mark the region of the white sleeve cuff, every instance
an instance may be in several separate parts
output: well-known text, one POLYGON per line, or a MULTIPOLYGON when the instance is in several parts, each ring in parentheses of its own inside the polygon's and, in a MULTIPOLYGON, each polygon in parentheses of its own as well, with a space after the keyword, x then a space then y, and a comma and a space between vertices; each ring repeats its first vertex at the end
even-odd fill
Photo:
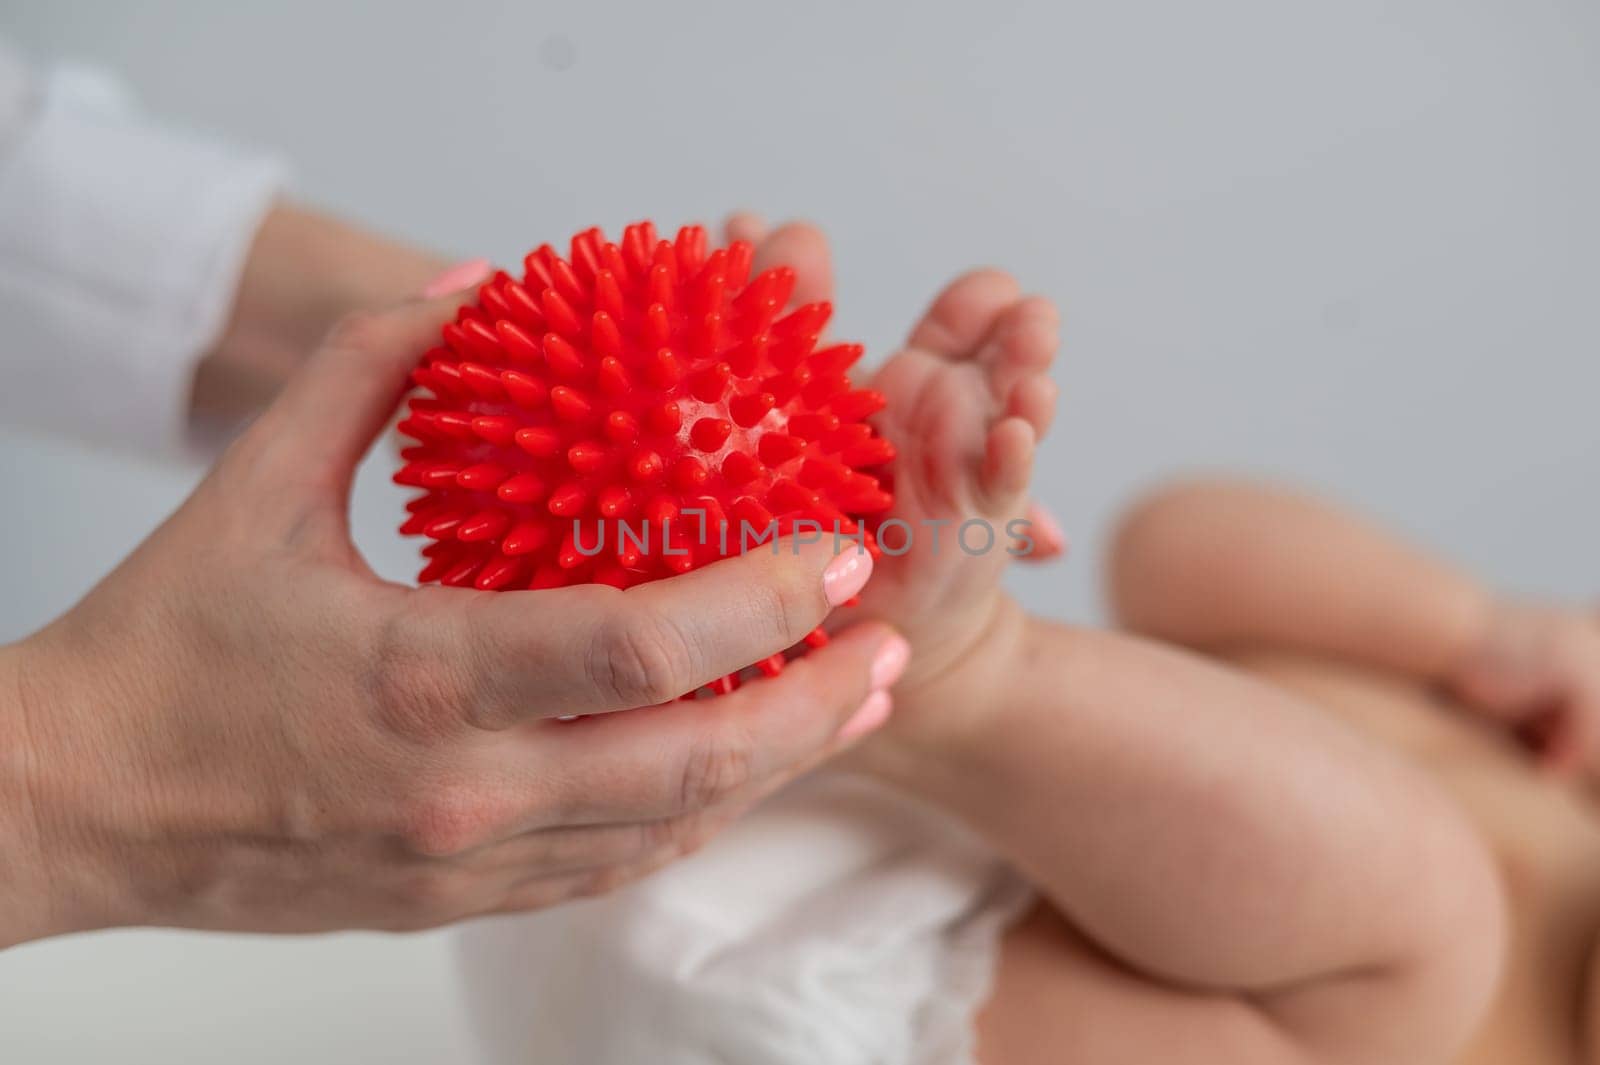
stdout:
POLYGON ((92 72, 62 69, 45 78, 26 127, 13 136, 0 166, 0 319, 9 380, 0 391, 0 420, 150 455, 192 455, 187 416, 196 364, 224 329, 250 244, 284 177, 278 161, 159 126, 133 112, 117 86, 92 72))

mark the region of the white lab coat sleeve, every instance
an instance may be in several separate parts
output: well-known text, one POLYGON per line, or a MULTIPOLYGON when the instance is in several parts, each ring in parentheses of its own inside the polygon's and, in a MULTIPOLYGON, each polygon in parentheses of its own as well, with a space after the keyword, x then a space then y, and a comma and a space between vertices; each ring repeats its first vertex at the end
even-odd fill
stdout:
POLYGON ((7 369, 0 383, 0 422, 26 429, 49 431, 126 452, 172 457, 200 452, 189 431, 188 413, 196 364, 224 329, 249 247, 283 180, 283 167, 268 157, 166 127, 138 113, 118 83, 94 71, 63 66, 37 75, 0 43, 0 360, 7 369))

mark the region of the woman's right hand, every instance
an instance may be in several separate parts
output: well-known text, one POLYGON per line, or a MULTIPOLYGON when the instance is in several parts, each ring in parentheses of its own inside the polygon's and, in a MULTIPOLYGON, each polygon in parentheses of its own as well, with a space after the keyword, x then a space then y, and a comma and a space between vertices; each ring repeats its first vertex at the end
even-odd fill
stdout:
POLYGON ((398 586, 376 578, 350 542, 346 514, 353 469, 392 411, 413 364, 457 301, 447 297, 345 321, 172 517, 74 609, 23 643, 0 649, 0 945, 83 928, 143 924, 268 931, 426 927, 481 913, 534 908, 614 887, 686 851, 756 798, 880 722, 905 644, 885 625, 858 624, 772 678, 710 701, 666 702, 681 693, 794 644, 862 585, 872 562, 854 549, 835 558, 828 540, 781 552, 759 551, 625 592, 603 586, 497 593, 398 586), (571 714, 603 714, 573 724, 552 719, 571 714))

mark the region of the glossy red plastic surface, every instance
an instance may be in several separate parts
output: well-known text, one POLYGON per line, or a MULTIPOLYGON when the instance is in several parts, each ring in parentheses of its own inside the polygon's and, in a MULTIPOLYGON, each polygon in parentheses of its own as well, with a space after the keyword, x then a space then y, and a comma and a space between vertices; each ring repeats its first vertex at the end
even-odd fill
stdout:
MULTIPOLYGON (((865 420, 884 406, 880 393, 852 388, 847 371, 863 352, 860 344, 818 344, 832 306, 814 302, 784 312, 796 279, 781 266, 750 279, 752 248, 744 242, 709 250, 702 227, 684 227, 673 241, 658 240, 651 222, 627 226, 619 246, 593 228, 575 235, 565 260, 546 244, 526 256, 521 279, 497 272, 442 330, 442 343, 423 354, 401 432, 414 439, 395 482, 420 489, 401 532, 430 538, 419 580, 488 590, 554 587, 590 581, 627 586, 679 573, 754 546, 802 519, 861 538, 876 554, 870 523, 893 503, 880 477, 895 451, 865 420)), ((760 664, 768 673, 781 669, 781 655, 760 664)), ((738 684, 731 676, 712 686, 723 692, 738 684)))

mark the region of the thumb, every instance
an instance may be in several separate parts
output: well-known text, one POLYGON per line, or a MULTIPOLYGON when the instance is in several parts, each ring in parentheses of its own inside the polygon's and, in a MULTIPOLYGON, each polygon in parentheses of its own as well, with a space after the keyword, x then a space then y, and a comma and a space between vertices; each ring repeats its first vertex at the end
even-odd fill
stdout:
POLYGON ((428 347, 439 342, 440 330, 452 318, 465 293, 490 275, 491 266, 483 259, 457 265, 425 289, 424 297, 381 312, 356 313, 340 321, 263 417, 267 430, 285 443, 279 454, 302 471, 314 471, 327 475, 341 492, 347 488, 354 468, 388 420, 409 384, 409 376, 428 347))

